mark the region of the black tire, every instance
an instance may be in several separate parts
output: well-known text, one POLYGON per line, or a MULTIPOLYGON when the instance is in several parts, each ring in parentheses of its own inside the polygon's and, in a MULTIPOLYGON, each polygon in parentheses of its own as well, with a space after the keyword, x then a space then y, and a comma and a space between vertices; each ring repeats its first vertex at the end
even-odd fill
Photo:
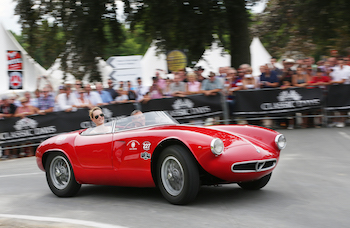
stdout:
POLYGON ((249 190, 258 190, 266 186, 269 181, 271 177, 272 173, 269 174, 257 180, 253 181, 246 182, 242 182, 238 183, 239 186, 244 189, 249 190))
POLYGON ((158 185, 160 190, 163 195, 170 203, 178 205, 183 205, 193 201, 196 197, 200 187, 200 182, 199 173, 196 161, 190 153, 183 147, 178 145, 174 145, 168 147, 164 149, 159 158, 157 166, 157 177, 158 185))
POLYGON ((70 197, 76 195, 79 190, 80 190, 81 184, 77 183, 75 179, 74 173, 71 165, 68 159, 64 154, 60 153, 53 153, 49 155, 49 156, 46 162, 45 171, 46 169, 46 176, 47 182, 52 192, 56 195, 60 197, 70 197))

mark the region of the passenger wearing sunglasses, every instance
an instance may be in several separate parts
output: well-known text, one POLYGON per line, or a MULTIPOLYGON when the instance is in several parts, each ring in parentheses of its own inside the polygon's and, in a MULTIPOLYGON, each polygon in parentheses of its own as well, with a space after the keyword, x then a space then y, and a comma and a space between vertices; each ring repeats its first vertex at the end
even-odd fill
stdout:
POLYGON ((104 124, 105 120, 104 115, 100 107, 93 107, 89 112, 90 119, 95 123, 96 127, 92 129, 91 134, 106 133, 110 133, 112 130, 111 126, 105 126, 104 124))

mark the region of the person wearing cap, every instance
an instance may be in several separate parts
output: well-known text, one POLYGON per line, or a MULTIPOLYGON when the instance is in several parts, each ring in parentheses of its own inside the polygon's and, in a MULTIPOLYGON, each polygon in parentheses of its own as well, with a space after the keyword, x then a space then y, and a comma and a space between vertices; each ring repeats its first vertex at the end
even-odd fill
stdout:
POLYGON ((220 92, 222 91, 223 87, 222 83, 221 83, 220 79, 216 78, 215 76, 216 76, 214 72, 210 72, 209 77, 209 78, 204 80, 202 83, 201 93, 202 93, 207 96, 215 95, 220 92))
POLYGON ((202 75, 204 71, 204 67, 203 69, 200 65, 199 67, 195 68, 194 71, 197 75, 197 81, 201 82, 202 83, 205 79, 206 78, 202 75))
POLYGON ((2 97, 3 102, 4 103, 0 105, 0 118, 9 118, 13 117, 16 111, 17 107, 12 103, 11 102, 9 97, 5 95, 5 96, 2 97))

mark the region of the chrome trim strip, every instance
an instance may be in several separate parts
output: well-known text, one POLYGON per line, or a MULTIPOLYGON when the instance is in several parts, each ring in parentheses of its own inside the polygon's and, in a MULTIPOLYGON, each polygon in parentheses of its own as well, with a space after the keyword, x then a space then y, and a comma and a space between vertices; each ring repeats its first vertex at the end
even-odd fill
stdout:
POLYGON ((231 169, 232 172, 235 173, 246 173, 257 172, 261 172, 272 169, 277 165, 277 159, 269 159, 265 160, 257 160, 251 161, 239 162, 232 164, 231 169), (240 165, 243 164, 250 164, 254 165, 255 169, 253 170, 234 170, 234 166, 236 165, 240 165), (262 167, 268 162, 272 161, 273 163, 273 165, 269 167, 265 168, 262 167))

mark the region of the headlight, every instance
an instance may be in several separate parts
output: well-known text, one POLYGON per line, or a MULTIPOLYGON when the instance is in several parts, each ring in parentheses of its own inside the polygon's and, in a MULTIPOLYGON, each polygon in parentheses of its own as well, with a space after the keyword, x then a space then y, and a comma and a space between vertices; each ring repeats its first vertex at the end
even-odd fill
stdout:
POLYGON ((214 155, 219 155, 223 152, 224 146, 223 141, 221 139, 217 138, 216 138, 211 141, 211 150, 214 155))
POLYGON ((287 143, 286 144, 286 139, 284 135, 282 134, 280 134, 276 136, 275 141, 276 144, 280 151, 281 150, 285 148, 287 143))

